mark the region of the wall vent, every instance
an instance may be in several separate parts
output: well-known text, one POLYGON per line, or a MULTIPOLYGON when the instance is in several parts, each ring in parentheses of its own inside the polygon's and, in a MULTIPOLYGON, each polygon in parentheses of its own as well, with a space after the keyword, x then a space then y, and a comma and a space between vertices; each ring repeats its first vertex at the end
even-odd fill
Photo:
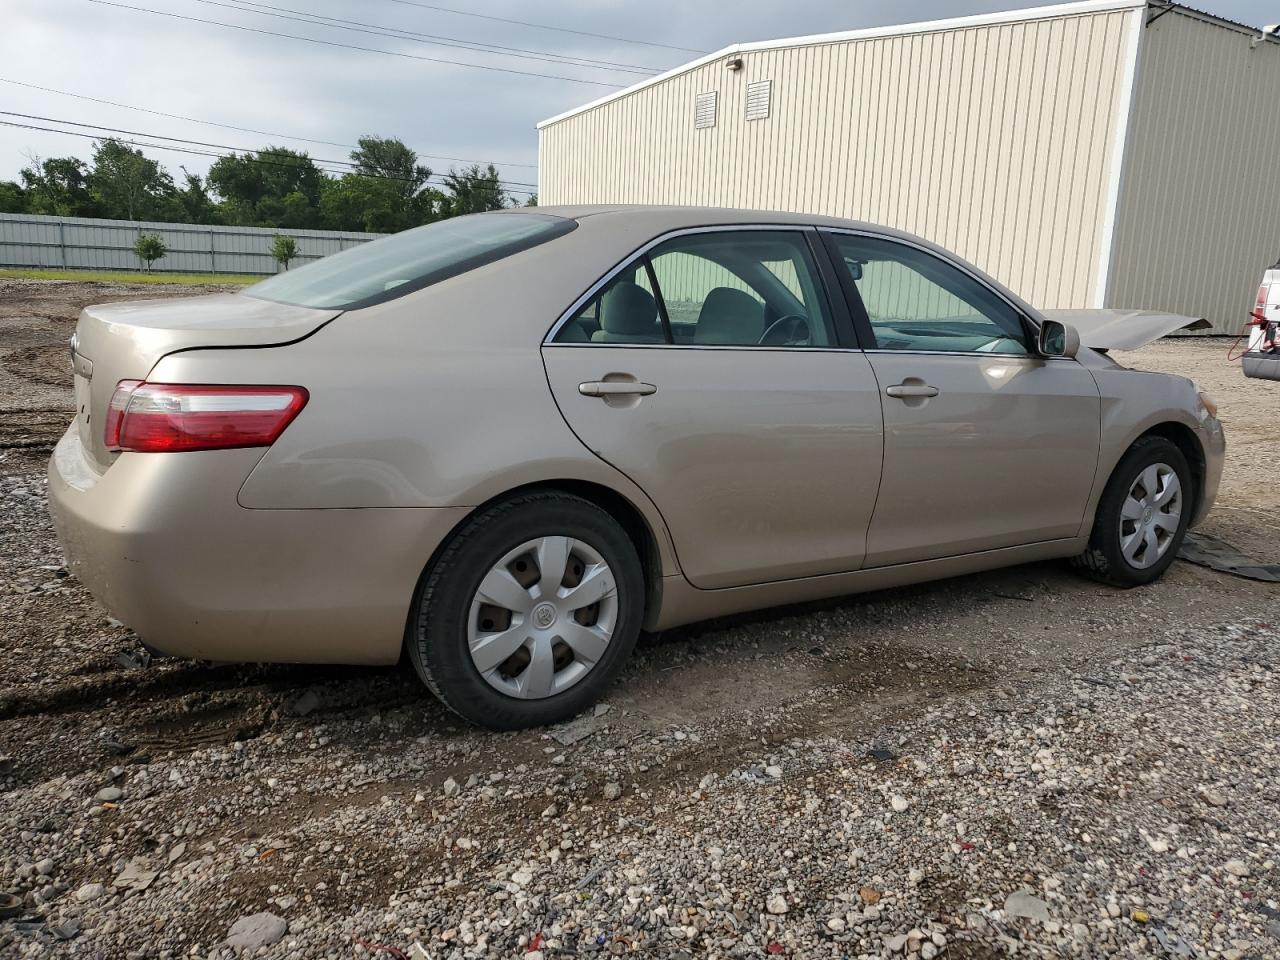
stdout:
POLYGON ((695 129, 715 127, 717 119, 717 113, 718 91, 712 91, 696 94, 695 99, 695 129))
POLYGON ((767 79, 751 82, 747 86, 745 109, 745 119, 749 121, 768 118, 770 114, 771 86, 771 80, 767 79))

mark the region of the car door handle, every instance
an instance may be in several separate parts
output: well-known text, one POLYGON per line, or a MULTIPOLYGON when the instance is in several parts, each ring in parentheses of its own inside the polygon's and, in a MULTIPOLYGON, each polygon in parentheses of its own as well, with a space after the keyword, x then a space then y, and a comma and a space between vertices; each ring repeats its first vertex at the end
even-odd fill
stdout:
POLYGON ((647 396, 656 393, 657 388, 654 384, 632 381, 593 381, 579 384, 578 390, 582 396, 593 397, 647 396))
POLYGON ((940 390, 936 387, 925 384, 904 383, 887 387, 885 391, 888 396, 901 399, 910 398, 925 398, 939 396, 940 390))

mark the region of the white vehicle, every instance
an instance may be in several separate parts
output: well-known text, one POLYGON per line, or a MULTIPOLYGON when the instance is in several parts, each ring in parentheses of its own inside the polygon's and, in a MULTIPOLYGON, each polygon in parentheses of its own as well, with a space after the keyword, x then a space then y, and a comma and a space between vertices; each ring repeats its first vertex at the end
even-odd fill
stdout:
POLYGON ((1248 377, 1280 381, 1280 260, 1272 268, 1265 272, 1258 290, 1249 331, 1249 346, 1242 360, 1244 375, 1248 377))

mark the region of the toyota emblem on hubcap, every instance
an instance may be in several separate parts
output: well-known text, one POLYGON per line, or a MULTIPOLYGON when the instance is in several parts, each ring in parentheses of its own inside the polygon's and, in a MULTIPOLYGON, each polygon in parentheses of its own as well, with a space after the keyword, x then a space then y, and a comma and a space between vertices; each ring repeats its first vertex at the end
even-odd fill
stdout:
POLYGON ((549 603, 543 603, 534 609, 533 614, 534 623, 540 628, 545 629, 549 627, 555 622, 557 615, 556 607, 549 603))

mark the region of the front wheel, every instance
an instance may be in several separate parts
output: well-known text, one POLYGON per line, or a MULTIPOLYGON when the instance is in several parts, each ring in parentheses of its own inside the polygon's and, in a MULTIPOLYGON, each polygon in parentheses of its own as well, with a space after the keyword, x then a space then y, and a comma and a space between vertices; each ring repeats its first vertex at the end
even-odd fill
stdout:
POLYGON ((410 659, 422 680, 446 705, 466 719, 498 731, 553 724, 576 714, 600 697, 630 655, 639 631, 643 609, 643 576, 636 550, 623 530, 600 507, 574 496, 549 491, 523 495, 495 505, 470 518, 450 540, 426 576, 407 642, 410 659))
POLYGON ((1150 584, 1163 575, 1176 557, 1192 513, 1192 481, 1187 461, 1176 445, 1163 437, 1149 436, 1138 439, 1118 463, 1100 499, 1088 548, 1074 563, 1091 577, 1115 586, 1128 587, 1150 584))

